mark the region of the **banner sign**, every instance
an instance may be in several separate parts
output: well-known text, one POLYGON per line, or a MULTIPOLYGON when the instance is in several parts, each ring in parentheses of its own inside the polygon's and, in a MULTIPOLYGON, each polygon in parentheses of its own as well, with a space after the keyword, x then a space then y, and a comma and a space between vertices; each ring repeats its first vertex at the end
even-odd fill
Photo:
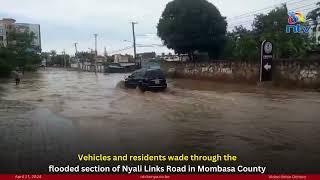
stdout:
POLYGON ((229 175, 220 175, 214 174, 210 175, 204 174, 192 174, 184 175, 178 174, 156 175, 147 174, 143 175, 136 175, 138 174, 130 175, 118 175, 96 174, 90 174, 92 175, 84 174, 77 174, 43 175, 32 175, 24 174, 26 175, 20 174, 15 175, 0 175, 0 179, 9 180, 31 180, 29 179, 38 180, 58 180, 56 179, 63 180, 92 180, 90 179, 99 180, 104 180, 108 179, 130 180, 130 179, 137 180, 141 179, 150 180, 162 180, 160 179, 167 180, 192 180, 196 179, 207 180, 239 180, 294 180, 319 180, 320 175, 297 175, 299 174, 294 175, 290 174, 272 175, 243 174, 229 175))

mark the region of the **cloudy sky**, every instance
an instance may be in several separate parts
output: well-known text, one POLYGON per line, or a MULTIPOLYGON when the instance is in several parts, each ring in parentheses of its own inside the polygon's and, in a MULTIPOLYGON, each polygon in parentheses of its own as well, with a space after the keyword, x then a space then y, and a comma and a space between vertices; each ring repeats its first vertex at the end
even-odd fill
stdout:
MULTIPOLYGON (((79 51, 88 51, 89 48, 94 48, 94 33, 98 33, 98 48, 99 54, 103 54, 104 46, 110 54, 126 47, 132 46, 132 35, 130 22, 133 21, 139 22, 136 26, 137 44, 144 45, 160 45, 161 41, 156 35, 156 26, 160 16, 166 5, 171 0, 0 0, 0 18, 13 18, 20 22, 32 23, 41 25, 42 47, 44 51, 49 51, 53 49, 60 53, 65 49, 67 53, 74 54, 74 48, 73 43, 77 42, 79 51)), ((233 26, 238 25, 250 26, 254 13, 259 12, 266 13, 273 7, 283 2, 288 2, 289 9, 306 12, 315 7, 316 0, 208 0, 216 6, 217 6, 223 16, 227 17, 229 25, 228 30, 231 30, 233 26)), ((164 47, 158 46, 152 47, 138 47, 137 52, 154 51, 158 53, 170 51, 164 47)), ((125 51, 120 52, 133 54, 132 49, 125 51)))

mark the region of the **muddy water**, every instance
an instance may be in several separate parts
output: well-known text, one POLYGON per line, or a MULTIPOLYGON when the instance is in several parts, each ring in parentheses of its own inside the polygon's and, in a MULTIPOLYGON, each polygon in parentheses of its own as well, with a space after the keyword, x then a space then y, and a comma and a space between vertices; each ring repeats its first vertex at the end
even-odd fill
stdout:
POLYGON ((1 164, 7 164, 3 171, 17 172, 28 166, 30 171, 38 167, 47 167, 48 163, 56 163, 66 161, 75 161, 77 153, 83 152, 94 153, 196 153, 200 154, 231 153, 237 155, 242 163, 250 165, 267 165, 270 172, 319 172, 320 158, 320 93, 294 90, 274 89, 254 86, 223 84, 202 81, 184 80, 169 80, 169 89, 163 93, 141 92, 137 90, 125 90, 119 82, 127 75, 121 74, 113 74, 107 75, 56 69, 49 69, 33 74, 27 74, 19 86, 15 86, 12 80, 1 80, 0 87, 0 134, 1 164))

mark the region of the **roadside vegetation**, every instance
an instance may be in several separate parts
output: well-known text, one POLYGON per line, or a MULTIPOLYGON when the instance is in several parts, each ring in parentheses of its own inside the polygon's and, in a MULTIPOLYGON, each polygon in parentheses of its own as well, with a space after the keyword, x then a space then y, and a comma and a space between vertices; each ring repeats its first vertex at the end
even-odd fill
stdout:
POLYGON ((190 58, 192 59, 195 52, 207 52, 211 58, 219 57, 224 47, 226 39, 226 31, 227 25, 226 18, 222 17, 218 9, 212 4, 205 0, 175 0, 168 3, 160 19, 157 27, 158 31, 158 36, 162 39, 164 44, 169 48, 174 49, 177 54, 189 54, 190 58))
POLYGON ((46 66, 55 66, 62 67, 67 66, 65 67, 70 67, 70 63, 71 59, 70 55, 64 53, 64 52, 61 54, 56 54, 58 53, 54 50, 49 51, 51 52, 42 52, 41 54, 41 58, 46 61, 46 66))
MULTIPOLYGON (((226 18, 222 16, 218 9, 212 4, 206 0, 174 0, 168 3, 160 18, 157 28, 157 34, 168 48, 172 49, 178 54, 188 54, 191 60, 195 61, 206 59, 204 58, 195 58, 196 56, 201 57, 207 57, 210 59, 224 59, 234 61, 259 61, 260 48, 261 42, 266 39, 272 42, 274 46, 274 57, 280 59, 287 58, 306 58, 311 50, 319 49, 315 42, 316 38, 310 38, 306 33, 286 33, 285 28, 288 23, 288 10, 285 4, 272 10, 267 14, 262 14, 256 15, 251 27, 237 26, 231 32, 227 32, 227 23, 226 18)), ((0 77, 9 76, 11 71, 17 67, 26 70, 34 70, 40 63, 42 59, 50 60, 47 65, 69 66, 71 57, 68 55, 58 55, 56 51, 46 52, 39 54, 40 50, 35 50, 32 46, 34 35, 28 32, 14 32, 8 34, 8 43, 7 47, 0 47, 0 77)), ((317 3, 317 8, 308 13, 307 17, 314 25, 318 24, 317 20, 320 16, 320 3, 317 3)), ((85 52, 79 52, 77 55, 84 64, 84 60, 93 60, 93 54, 85 52)))
MULTIPOLYGON (((275 58, 302 58, 308 56, 308 52, 316 47, 310 37, 306 34, 301 33, 296 34, 292 33, 288 34, 285 29, 288 24, 288 10, 285 4, 272 10, 267 14, 262 14, 256 15, 251 28, 240 26, 235 27, 232 32, 226 32, 227 23, 224 16, 223 18, 218 9, 212 4, 205 0, 175 0, 167 4, 160 19, 157 27, 159 36, 167 47, 172 49, 179 54, 188 54, 194 61, 194 53, 207 53, 210 59, 218 59, 254 61, 259 61, 261 42, 266 39, 272 42, 274 46, 274 52, 275 58)), ((309 13, 307 18, 316 21, 319 16, 319 11, 317 9, 309 13)), ((320 8, 320 3, 317 4, 320 8)))
POLYGON ((22 70, 30 71, 35 70, 38 65, 40 64, 41 60, 39 53, 38 54, 39 51, 34 49, 32 45, 33 40, 34 38, 34 34, 29 32, 17 32, 13 31, 8 34, 8 43, 7 47, 0 47, 0 77, 6 77, 10 76, 12 70, 13 70, 18 67, 22 70))

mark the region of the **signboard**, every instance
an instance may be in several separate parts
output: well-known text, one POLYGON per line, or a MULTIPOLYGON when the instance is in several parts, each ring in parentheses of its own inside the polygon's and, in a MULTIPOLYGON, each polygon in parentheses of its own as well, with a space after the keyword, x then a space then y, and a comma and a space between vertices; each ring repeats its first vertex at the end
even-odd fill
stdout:
POLYGON ((273 53, 273 46, 271 42, 265 40, 265 41, 262 42, 261 47, 261 57, 260 74, 260 82, 268 81, 272 81, 272 69, 273 63, 272 65, 273 53))

